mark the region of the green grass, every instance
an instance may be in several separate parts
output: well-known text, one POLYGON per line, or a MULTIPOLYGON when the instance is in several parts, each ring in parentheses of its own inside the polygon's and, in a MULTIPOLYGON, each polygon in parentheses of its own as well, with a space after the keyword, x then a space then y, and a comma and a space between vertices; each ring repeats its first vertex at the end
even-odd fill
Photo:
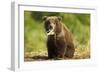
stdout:
POLYGON ((45 30, 44 32, 43 28, 44 30, 43 25, 43 24, 39 22, 34 21, 34 19, 32 19, 30 12, 25 12, 25 16, 24 14, 25 17, 24 24, 25 22, 24 29, 25 27, 24 32, 24 37, 25 43, 24 41, 25 46, 24 44, 25 48, 25 52, 29 52, 39 50, 46 50, 46 45, 43 43, 46 42, 45 30))

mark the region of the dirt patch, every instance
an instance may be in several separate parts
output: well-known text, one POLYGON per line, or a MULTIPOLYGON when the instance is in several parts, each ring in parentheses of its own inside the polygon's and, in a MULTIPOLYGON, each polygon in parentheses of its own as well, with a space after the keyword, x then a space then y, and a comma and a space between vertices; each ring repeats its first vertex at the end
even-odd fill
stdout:
MULTIPOLYGON (((24 54, 24 60, 25 62, 32 61, 44 61, 49 60, 48 57, 47 51, 40 50, 40 51, 26 52, 24 54)), ((89 59, 90 57, 90 49, 87 48, 83 49, 77 48, 76 50, 75 48, 75 53, 73 59, 72 57, 73 60, 80 59, 89 59)), ((65 59, 68 60, 68 58, 65 59)))

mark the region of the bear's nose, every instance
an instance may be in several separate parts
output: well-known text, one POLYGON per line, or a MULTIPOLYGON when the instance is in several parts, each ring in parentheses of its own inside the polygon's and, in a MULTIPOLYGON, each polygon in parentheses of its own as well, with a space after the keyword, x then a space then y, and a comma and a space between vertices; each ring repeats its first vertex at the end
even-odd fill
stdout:
POLYGON ((52 29, 52 26, 49 26, 49 29, 52 29))

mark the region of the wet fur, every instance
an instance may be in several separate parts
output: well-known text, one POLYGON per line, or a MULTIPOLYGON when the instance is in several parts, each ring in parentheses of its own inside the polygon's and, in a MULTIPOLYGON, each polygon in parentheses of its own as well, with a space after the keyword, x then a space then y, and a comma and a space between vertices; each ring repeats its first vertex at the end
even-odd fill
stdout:
MULTIPOLYGON (((68 29, 61 21, 62 20, 57 19, 57 17, 53 17, 50 19, 54 19, 52 18, 56 19, 54 20, 56 25, 54 31, 55 34, 53 35, 48 35, 47 43, 48 53, 48 58, 53 59, 51 58, 56 59, 63 59, 67 57, 68 58, 72 58, 74 56, 75 48, 74 50, 73 38, 71 33, 68 29)), ((46 30, 46 27, 45 28, 46 30)))

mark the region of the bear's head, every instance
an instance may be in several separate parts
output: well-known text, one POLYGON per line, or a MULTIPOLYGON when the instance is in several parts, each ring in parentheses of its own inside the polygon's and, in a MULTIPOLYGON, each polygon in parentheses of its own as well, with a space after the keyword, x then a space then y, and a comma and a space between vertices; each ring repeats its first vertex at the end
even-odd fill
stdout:
POLYGON ((47 33, 47 35, 54 35, 61 32, 61 28, 62 26, 61 22, 62 18, 58 16, 44 16, 43 18, 44 22, 44 26, 47 33))

